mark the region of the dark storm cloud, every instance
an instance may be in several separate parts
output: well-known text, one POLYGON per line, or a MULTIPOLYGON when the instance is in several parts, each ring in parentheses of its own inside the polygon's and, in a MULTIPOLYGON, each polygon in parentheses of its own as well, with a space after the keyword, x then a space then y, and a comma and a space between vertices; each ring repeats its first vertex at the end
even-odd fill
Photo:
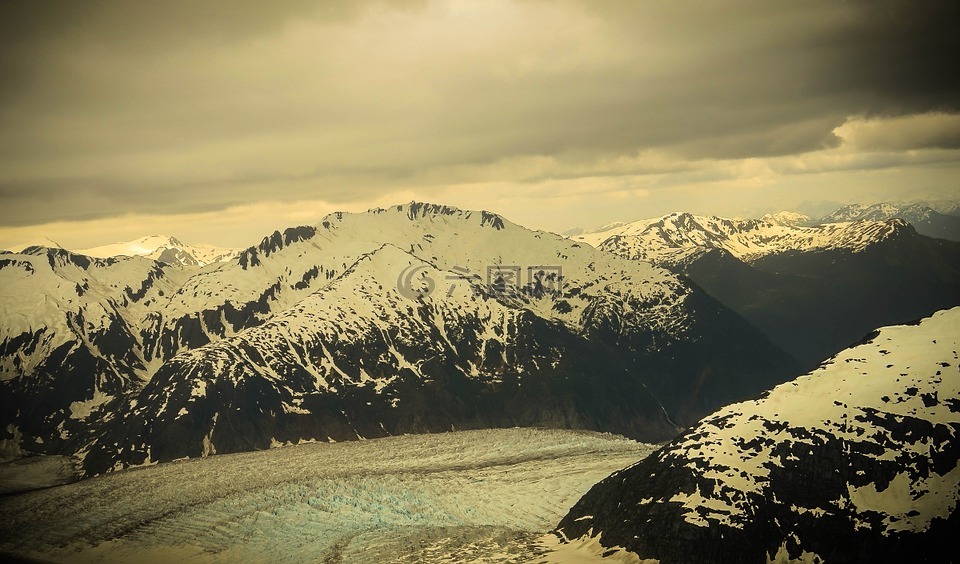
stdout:
MULTIPOLYGON (((600 164, 648 150, 668 151, 685 159, 723 159, 791 155, 838 145, 834 130, 853 116, 905 116, 933 111, 960 112, 960 75, 951 68, 958 45, 958 3, 945 1, 750 2, 516 1, 138 2, 116 0, 75 3, 6 2, 0 5, 0 222, 7 225, 140 213, 205 211, 254 201, 316 199, 334 202, 371 199, 396 188, 415 185, 430 193, 447 183, 470 182, 478 169, 509 174, 503 163, 528 157, 551 157, 555 171, 519 172, 502 180, 574 176, 579 169, 612 176, 648 172, 650 163, 605 171, 600 164)), ((937 124, 916 128, 898 142, 880 141, 882 135, 859 130, 848 135, 866 150, 953 146, 956 130, 937 124)))
POLYGON ((897 0, 862 0, 851 5, 854 9, 846 20, 813 36, 814 47, 823 53, 815 87, 856 96, 869 114, 902 114, 934 110, 954 112, 960 110, 960 73, 956 72, 955 53, 960 52, 960 4, 947 0, 923 0, 912 2, 897 0))
MULTIPOLYGON (((650 35, 664 66, 652 76, 644 66, 623 69, 623 78, 607 76, 624 96, 614 101, 625 144, 656 145, 680 144, 694 156, 739 157, 789 154, 836 143, 829 132, 849 115, 897 115, 933 111, 960 111, 960 76, 949 53, 960 52, 960 3, 944 1, 764 2, 693 2, 644 3, 600 0, 582 5, 600 13, 624 34, 650 35)), ((641 39, 626 48, 646 49, 652 46, 641 39)))

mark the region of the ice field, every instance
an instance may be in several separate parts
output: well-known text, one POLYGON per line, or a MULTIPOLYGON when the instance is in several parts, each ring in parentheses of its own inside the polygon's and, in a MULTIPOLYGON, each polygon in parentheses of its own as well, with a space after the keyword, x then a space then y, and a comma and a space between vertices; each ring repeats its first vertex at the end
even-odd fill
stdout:
POLYGON ((557 544, 549 532, 584 492, 605 476, 646 456, 654 448, 621 437, 588 432, 532 429, 502 429, 405 436, 355 442, 305 444, 256 452, 187 460, 114 473, 68 485, 0 498, 0 552, 44 560, 80 562, 258 561, 263 562, 536 562, 588 560, 596 554, 586 544, 577 550, 557 544))

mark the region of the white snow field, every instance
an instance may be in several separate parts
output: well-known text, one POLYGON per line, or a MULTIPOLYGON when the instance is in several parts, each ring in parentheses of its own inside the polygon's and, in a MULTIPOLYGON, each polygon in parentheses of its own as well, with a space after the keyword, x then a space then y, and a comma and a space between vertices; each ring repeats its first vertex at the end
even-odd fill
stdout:
MULTIPOLYGON (((302 444, 263 451, 186 460, 113 473, 72 484, 0 498, 0 553, 52 561, 87 562, 566 562, 599 560, 603 547, 560 545, 550 532, 565 513, 596 481, 647 456, 655 447, 612 435, 581 431, 514 428, 403 436, 355 442, 302 444)), ((632 554, 622 553, 602 561, 629 561, 632 554)))

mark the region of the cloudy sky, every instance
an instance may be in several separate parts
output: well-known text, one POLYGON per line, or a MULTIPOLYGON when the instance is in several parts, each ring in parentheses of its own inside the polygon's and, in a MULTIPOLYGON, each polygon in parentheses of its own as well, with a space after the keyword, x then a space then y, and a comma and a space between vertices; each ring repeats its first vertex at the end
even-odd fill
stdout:
POLYGON ((527 226, 557 231, 682 211, 746 217, 780 209, 815 210, 835 203, 953 198, 960 194, 960 95, 958 3, 953 0, 862 1, 454 0, 264 2, 231 0, 43 2, 8 0, 0 4, 0 248, 45 234, 71 249, 157 233, 172 234, 189 241, 242 247, 283 226, 314 223, 331 210, 358 211, 417 199, 492 210, 527 226))

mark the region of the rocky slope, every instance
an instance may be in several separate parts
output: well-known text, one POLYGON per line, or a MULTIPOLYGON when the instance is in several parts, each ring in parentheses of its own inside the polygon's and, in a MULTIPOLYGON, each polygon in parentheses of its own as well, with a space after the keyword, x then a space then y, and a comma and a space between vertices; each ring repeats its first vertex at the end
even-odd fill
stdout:
POLYGON ((732 405, 713 414, 646 459, 603 480, 588 492, 561 522, 557 531, 566 538, 593 537, 605 546, 622 546, 644 558, 655 558, 662 562, 759 562, 776 559, 834 562, 885 561, 937 561, 950 552, 960 520, 960 399, 960 308, 942 311, 914 325, 882 328, 808 375, 779 386, 760 399, 732 405))
POLYGON ((57 248, 31 247, 20 254, 0 254, 0 404, 0 430, 5 431, 0 451, 4 458, 16 457, 22 451, 48 453, 71 452, 89 438, 89 431, 104 417, 109 418, 129 394, 138 391, 151 372, 140 351, 138 321, 183 282, 183 272, 144 258, 95 259, 57 248))

